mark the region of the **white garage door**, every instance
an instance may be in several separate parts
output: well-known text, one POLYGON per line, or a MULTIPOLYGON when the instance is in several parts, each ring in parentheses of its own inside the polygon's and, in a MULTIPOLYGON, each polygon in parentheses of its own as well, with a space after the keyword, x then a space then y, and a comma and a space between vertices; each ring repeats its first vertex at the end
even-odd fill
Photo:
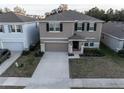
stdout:
POLYGON ((10 50, 15 51, 22 51, 24 48, 24 44, 21 42, 3 42, 3 47, 10 50))

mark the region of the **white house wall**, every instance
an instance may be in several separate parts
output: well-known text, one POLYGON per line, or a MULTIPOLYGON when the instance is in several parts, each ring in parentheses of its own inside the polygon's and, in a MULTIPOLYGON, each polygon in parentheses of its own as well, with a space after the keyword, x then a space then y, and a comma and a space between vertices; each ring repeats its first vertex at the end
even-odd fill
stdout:
MULTIPOLYGON (((23 43, 24 47, 24 49, 29 49, 29 46, 34 43, 35 43, 39 40, 39 36, 38 29, 36 27, 36 22, 32 23, 20 23, 20 25, 22 25, 23 32, 22 33, 14 32, 16 33, 11 32, 10 34, 8 26, 10 24, 5 23, 7 24, 4 23, 4 32, 0 32, 0 41, 4 43, 4 42, 8 42, 10 44, 15 42, 16 44, 18 42, 23 43)), ((18 24, 14 23, 10 23, 13 25, 14 24, 15 25, 19 25, 19 22, 18 24)), ((0 47, 1 49, 1 44, 0 47)), ((1 23, 0 25, 2 25, 1 23)))
POLYGON ((25 35, 25 42, 27 42, 27 46, 29 46, 33 44, 37 43, 37 42, 39 39, 39 32, 37 27, 36 29, 36 23, 31 23, 29 24, 25 24, 23 27, 26 34, 25 35))
POLYGON ((102 33, 101 41, 106 45, 113 50, 117 52, 117 51, 122 49, 123 47, 123 41, 119 40, 115 38, 113 38, 108 35, 102 33))

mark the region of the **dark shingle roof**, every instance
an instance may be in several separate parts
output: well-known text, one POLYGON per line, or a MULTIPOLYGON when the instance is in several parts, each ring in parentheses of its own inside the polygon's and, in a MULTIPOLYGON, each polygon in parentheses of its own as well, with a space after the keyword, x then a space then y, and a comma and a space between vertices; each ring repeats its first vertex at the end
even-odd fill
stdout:
POLYGON ((90 16, 82 14, 82 13, 72 10, 66 10, 68 11, 63 11, 63 12, 51 15, 45 18, 46 22, 48 20, 53 21, 51 20, 58 21, 70 21, 81 20, 79 21, 83 20, 87 20, 98 21, 103 21, 90 16))
POLYGON ((36 20, 33 18, 22 15, 16 14, 12 12, 8 12, 8 13, 1 14, 0 17, 0 22, 31 22, 36 20))
POLYGON ((124 39, 124 23, 120 22, 109 22, 104 24, 103 25, 102 32, 104 32, 116 37, 122 39, 124 39))

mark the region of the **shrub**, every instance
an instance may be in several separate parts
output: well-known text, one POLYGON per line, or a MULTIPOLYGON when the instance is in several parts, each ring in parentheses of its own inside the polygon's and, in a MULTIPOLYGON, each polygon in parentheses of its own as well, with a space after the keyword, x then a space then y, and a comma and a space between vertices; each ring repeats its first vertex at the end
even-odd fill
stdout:
POLYGON ((84 48, 84 54, 80 54, 80 56, 84 56, 95 57, 100 57, 104 56, 104 54, 101 50, 97 49, 90 49, 86 48, 85 50, 84 48))
POLYGON ((120 50, 119 49, 118 54, 120 57, 124 57, 124 50, 120 50))
POLYGON ((85 56, 85 54, 79 54, 80 57, 85 56))
POLYGON ((25 50, 22 52, 22 56, 25 56, 29 54, 31 52, 29 50, 25 50))
POLYGON ((72 53, 68 53, 68 56, 74 56, 74 54, 72 53))
POLYGON ((44 54, 44 52, 38 51, 37 51, 34 56, 37 57, 42 57, 44 54))
POLYGON ((30 45, 29 49, 30 51, 34 51, 36 47, 36 45, 30 45))

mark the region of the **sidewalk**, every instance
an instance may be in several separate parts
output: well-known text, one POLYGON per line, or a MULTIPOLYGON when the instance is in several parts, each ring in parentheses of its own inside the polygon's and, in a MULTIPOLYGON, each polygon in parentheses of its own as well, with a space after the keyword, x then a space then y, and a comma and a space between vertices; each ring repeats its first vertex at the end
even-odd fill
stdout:
POLYGON ((90 88, 124 88, 124 79, 119 79, 115 78, 117 79, 111 78, 94 78, 90 79, 92 78, 87 79, 89 78, 85 78, 83 79, 71 79, 70 86, 71 87, 75 87, 90 88))
POLYGON ((0 86, 24 86, 28 85, 28 84, 31 79, 32 78, 19 77, 0 77, 0 86))
POLYGON ((21 52, 12 52, 11 57, 4 62, 0 65, 0 75, 10 67, 21 54, 21 52))

